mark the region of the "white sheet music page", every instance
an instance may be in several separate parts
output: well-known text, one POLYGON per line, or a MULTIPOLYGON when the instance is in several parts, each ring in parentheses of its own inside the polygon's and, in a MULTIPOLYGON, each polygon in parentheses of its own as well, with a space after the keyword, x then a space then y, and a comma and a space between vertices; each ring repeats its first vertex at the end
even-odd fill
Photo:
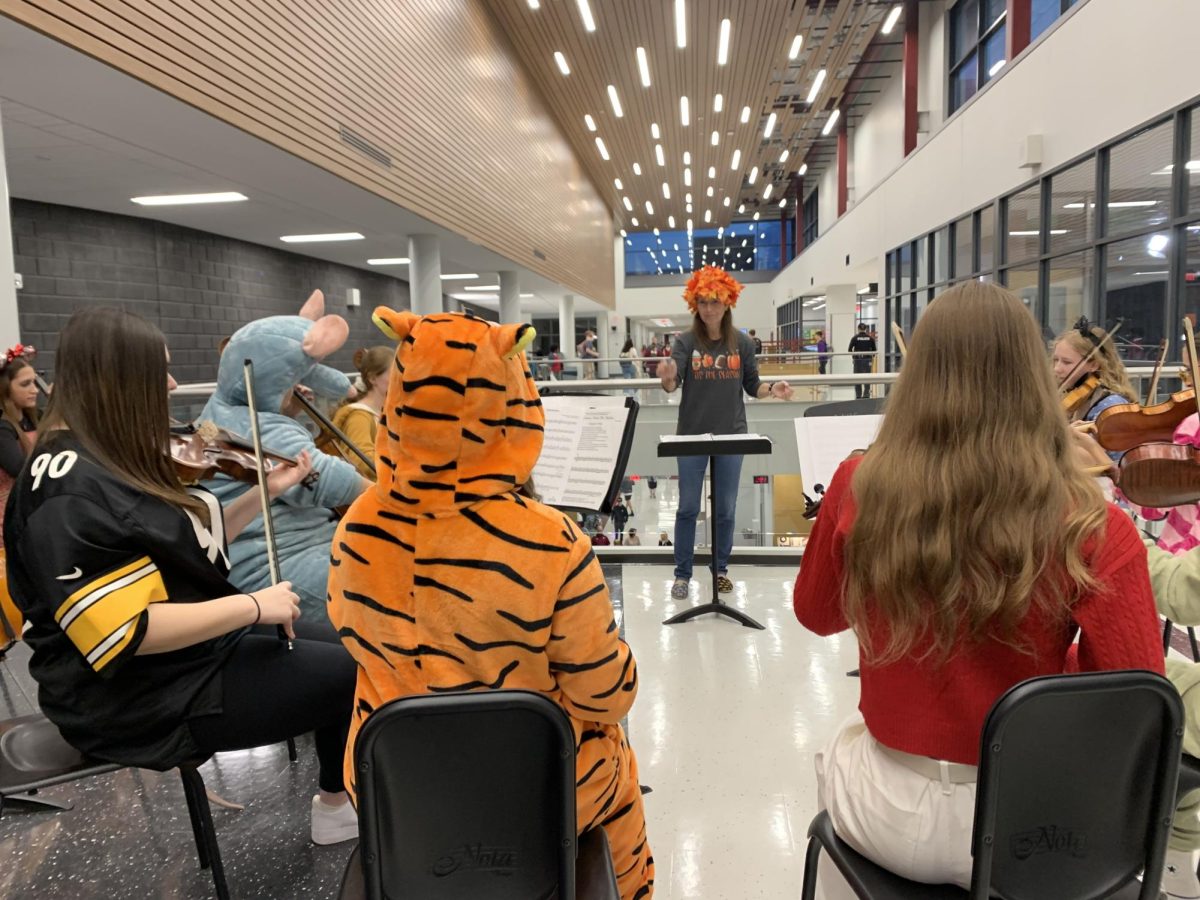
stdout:
POLYGON ((883 419, 882 415, 831 416, 794 419, 800 468, 804 491, 812 495, 816 484, 828 486, 838 466, 856 449, 865 449, 874 441, 883 419))
POLYGON ((604 397, 552 396, 543 398, 546 420, 543 450, 535 466, 533 474, 537 491, 547 505, 599 510, 612 480, 629 411, 624 405, 624 400, 604 397))

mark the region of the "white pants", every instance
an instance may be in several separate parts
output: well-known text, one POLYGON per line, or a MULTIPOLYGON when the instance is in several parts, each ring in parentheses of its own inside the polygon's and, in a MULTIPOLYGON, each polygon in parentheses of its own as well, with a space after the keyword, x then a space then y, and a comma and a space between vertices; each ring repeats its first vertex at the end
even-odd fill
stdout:
MULTIPOLYGON (((975 783, 946 783, 926 777, 889 755, 869 732, 860 714, 846 722, 825 750, 815 755, 819 807, 828 810, 835 830, 845 843, 885 868, 910 880, 928 883, 952 883, 968 889, 972 870, 971 843, 976 787, 975 783)), ((823 854, 819 867, 819 896, 829 900, 856 897, 831 861, 823 854)))

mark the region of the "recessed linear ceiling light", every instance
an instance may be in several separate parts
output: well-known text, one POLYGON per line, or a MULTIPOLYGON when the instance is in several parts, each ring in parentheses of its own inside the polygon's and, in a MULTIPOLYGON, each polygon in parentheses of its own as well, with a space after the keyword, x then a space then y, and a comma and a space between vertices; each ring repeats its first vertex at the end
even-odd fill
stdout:
POLYGON ((614 114, 618 118, 623 117, 623 112, 615 86, 611 84, 607 86, 607 91, 614 114))
POLYGON ((601 157, 606 161, 610 159, 610 157, 606 147, 602 139, 598 135, 595 140, 598 151, 601 157))
POLYGON ((744 214, 745 208, 745 204, 740 204, 738 208, 738 214, 744 214))
POLYGON ((665 155, 661 144, 655 144, 655 152, 656 160, 659 166, 665 166, 665 155))
POLYGON ((445 280, 449 281, 454 280, 473 280, 479 278, 478 273, 450 273, 440 275, 441 280, 445 280))
POLYGON ((711 222, 711 210, 705 210, 704 220, 707 224, 711 222))
POLYGON ((633 210, 632 202, 628 196, 621 198, 626 210, 632 212, 633 210))
POLYGON ((828 136, 836 125, 840 117, 840 109, 835 108, 830 115, 826 123, 821 132, 823 136, 828 136))
POLYGON ((803 177, 807 173, 808 169, 807 163, 803 163, 797 171, 797 175, 803 177))
MULTIPOLYGON (((1037 236, 1040 232, 1036 230, 1022 230, 1020 231, 1010 231, 1009 236, 1037 236)), ((1060 235, 1068 233, 1070 231, 1066 229, 1060 230, 1051 230, 1048 234, 1055 235, 1060 235)))
POLYGON ((593 118, 590 114, 585 114, 584 119, 587 127, 589 131, 595 132, 597 128, 596 124, 593 118))
POLYGON ((375 266, 400 265, 406 265, 410 264, 410 258, 372 258, 367 260, 367 264, 375 266))
POLYGON ((748 178, 748 183, 753 185, 757 179, 759 172, 758 166, 754 166, 750 171, 748 178))
POLYGON ((661 133, 659 127, 657 123, 651 123, 651 134, 653 139, 658 140, 661 138, 661 133))
POLYGON ((578 9, 584 26, 586 31, 593 32, 597 29, 594 19, 588 0, 577 0, 578 9))
POLYGON ((632 165, 632 170, 635 175, 641 175, 641 168, 638 162, 634 162, 632 165))
POLYGON ((788 60, 795 60, 799 55, 803 42, 803 36, 798 34, 793 39, 792 43, 788 52, 788 60))
POLYGON ((781 153, 779 159, 779 163, 782 164, 786 162, 788 158, 790 153, 788 149, 784 149, 781 153))
POLYGON ((882 26, 881 31, 885 35, 890 33, 900 17, 902 10, 902 4, 896 4, 889 13, 882 26))
MULTIPOLYGON (((691 186, 692 182, 692 176, 690 167, 684 169, 683 178, 685 186, 691 186)), ((690 197, 690 193, 688 196, 690 197)))
POLYGON ((519 293, 519 298, 526 299, 535 297, 535 294, 531 293, 519 293))
POLYGON ((146 196, 130 198, 132 202, 145 206, 186 205, 237 202, 246 201, 249 197, 237 192, 214 192, 210 193, 169 195, 146 196))
POLYGON ((690 122, 689 102, 687 96, 680 96, 680 112, 681 124, 686 127, 690 122))
POLYGON ((670 191, 668 182, 663 182, 662 186, 662 190, 664 199, 670 199, 670 191))
POLYGON ((723 108, 723 95, 719 93, 714 96, 713 112, 722 112, 723 108))
POLYGON ((355 232, 343 233, 307 234, 281 236, 280 241, 290 243, 329 242, 359 240, 365 239, 363 234, 355 232))
POLYGON ((760 214, 757 210, 753 215, 752 220, 754 221, 758 221, 760 217, 760 214))
POLYGON ((826 70, 823 68, 818 71, 806 100, 807 104, 812 104, 818 95, 823 84, 826 78, 826 70))
MULTIPOLYGON (((675 219, 673 215, 668 216, 668 227, 673 229, 675 226, 675 219)), ((678 249, 678 245, 676 243, 675 248, 678 249)))
POLYGON ((715 166, 710 166, 707 173, 709 179, 715 178, 716 174, 716 170, 715 166))
POLYGON ((707 189, 707 197, 714 197, 714 188, 711 184, 707 189))
POLYGON ((614 178, 614 185, 617 190, 623 190, 623 184, 620 178, 614 178))
POLYGON ((501 285, 495 284, 493 285, 470 285, 462 287, 464 291, 498 291, 501 285))
POLYGON ((719 131, 714 130, 711 135, 711 142, 712 146, 719 146, 719 131))
POLYGON ((741 112, 740 117, 740 122, 744 124, 748 122, 750 117, 751 112, 751 108, 748 106, 744 106, 741 112))
POLYGON ((686 167, 691 165, 691 155, 689 151, 685 151, 683 155, 683 163, 686 167))
POLYGON ((782 208, 786 207, 787 203, 787 198, 784 198, 779 201, 778 205, 781 209, 782 208))
POLYGON ((764 130, 763 139, 769 139, 777 121, 777 113, 771 112, 768 118, 764 130))
POLYGON ((735 170, 739 168, 741 160, 741 153, 740 149, 735 149, 731 159, 731 169, 735 170))
POLYGON ((731 20, 727 18, 722 20, 719 31, 719 37, 717 63, 722 66, 727 64, 728 60, 731 28, 731 20))
POLYGON ((723 205, 724 207, 728 207, 731 205, 731 201, 729 197, 725 197, 723 200, 723 205))
POLYGON ((763 192, 762 196, 765 201, 769 199, 773 189, 773 183, 768 183, 765 188, 763 192))
POLYGON ((529 8, 532 10, 537 10, 540 8, 540 4, 539 0, 527 0, 529 8))
POLYGON ((554 51, 554 57, 555 61, 562 75, 566 76, 570 75, 570 69, 564 54, 560 51, 554 51))
POLYGON ((636 48, 636 54, 641 81, 642 85, 647 88, 651 86, 651 80, 648 65, 648 60, 645 48, 640 46, 636 48))
POLYGON ((636 217, 632 217, 630 221, 631 223, 634 227, 638 227, 639 223, 638 219, 636 217))
MULTIPOLYGON (((1108 208, 1129 208, 1148 207, 1157 205, 1158 201, 1150 200, 1142 200, 1140 201, 1115 201, 1108 204, 1108 208)), ((1083 209, 1085 204, 1081 202, 1064 204, 1064 209, 1083 209)), ((1095 203, 1088 202, 1087 207, 1095 209, 1095 203)))
POLYGON ((675 20, 676 43, 678 48, 685 48, 687 43, 686 19, 685 14, 685 0, 675 0, 674 16, 675 20))

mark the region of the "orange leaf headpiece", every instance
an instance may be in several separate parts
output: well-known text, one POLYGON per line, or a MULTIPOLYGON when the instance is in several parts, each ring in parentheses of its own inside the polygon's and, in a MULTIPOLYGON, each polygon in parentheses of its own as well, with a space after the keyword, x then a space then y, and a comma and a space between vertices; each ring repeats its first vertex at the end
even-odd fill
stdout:
POLYGON ((743 286, 723 269, 715 266, 706 266, 694 272, 687 284, 683 296, 693 314, 697 313, 697 299, 701 297, 715 298, 731 309, 735 306, 743 286))

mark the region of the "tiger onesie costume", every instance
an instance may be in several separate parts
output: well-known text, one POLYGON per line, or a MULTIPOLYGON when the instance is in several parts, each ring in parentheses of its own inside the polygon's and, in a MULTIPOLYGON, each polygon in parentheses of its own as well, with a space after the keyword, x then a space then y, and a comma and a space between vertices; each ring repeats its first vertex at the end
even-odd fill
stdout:
POLYGON ((397 697, 423 693, 508 688, 538 691, 558 702, 571 719, 576 741, 578 831, 605 826, 623 900, 652 897, 654 865, 647 839, 636 759, 620 725, 637 695, 637 669, 630 648, 620 639, 604 577, 588 540, 563 513, 517 493, 530 477, 543 443, 544 412, 523 351, 536 334, 529 324, 497 326, 467 314, 416 315, 380 307, 373 313, 377 325, 399 343, 376 440, 377 484, 355 500, 334 536, 329 585, 329 617, 358 665, 356 700, 346 758, 346 785, 354 796, 353 748, 358 730, 372 710, 397 697))

